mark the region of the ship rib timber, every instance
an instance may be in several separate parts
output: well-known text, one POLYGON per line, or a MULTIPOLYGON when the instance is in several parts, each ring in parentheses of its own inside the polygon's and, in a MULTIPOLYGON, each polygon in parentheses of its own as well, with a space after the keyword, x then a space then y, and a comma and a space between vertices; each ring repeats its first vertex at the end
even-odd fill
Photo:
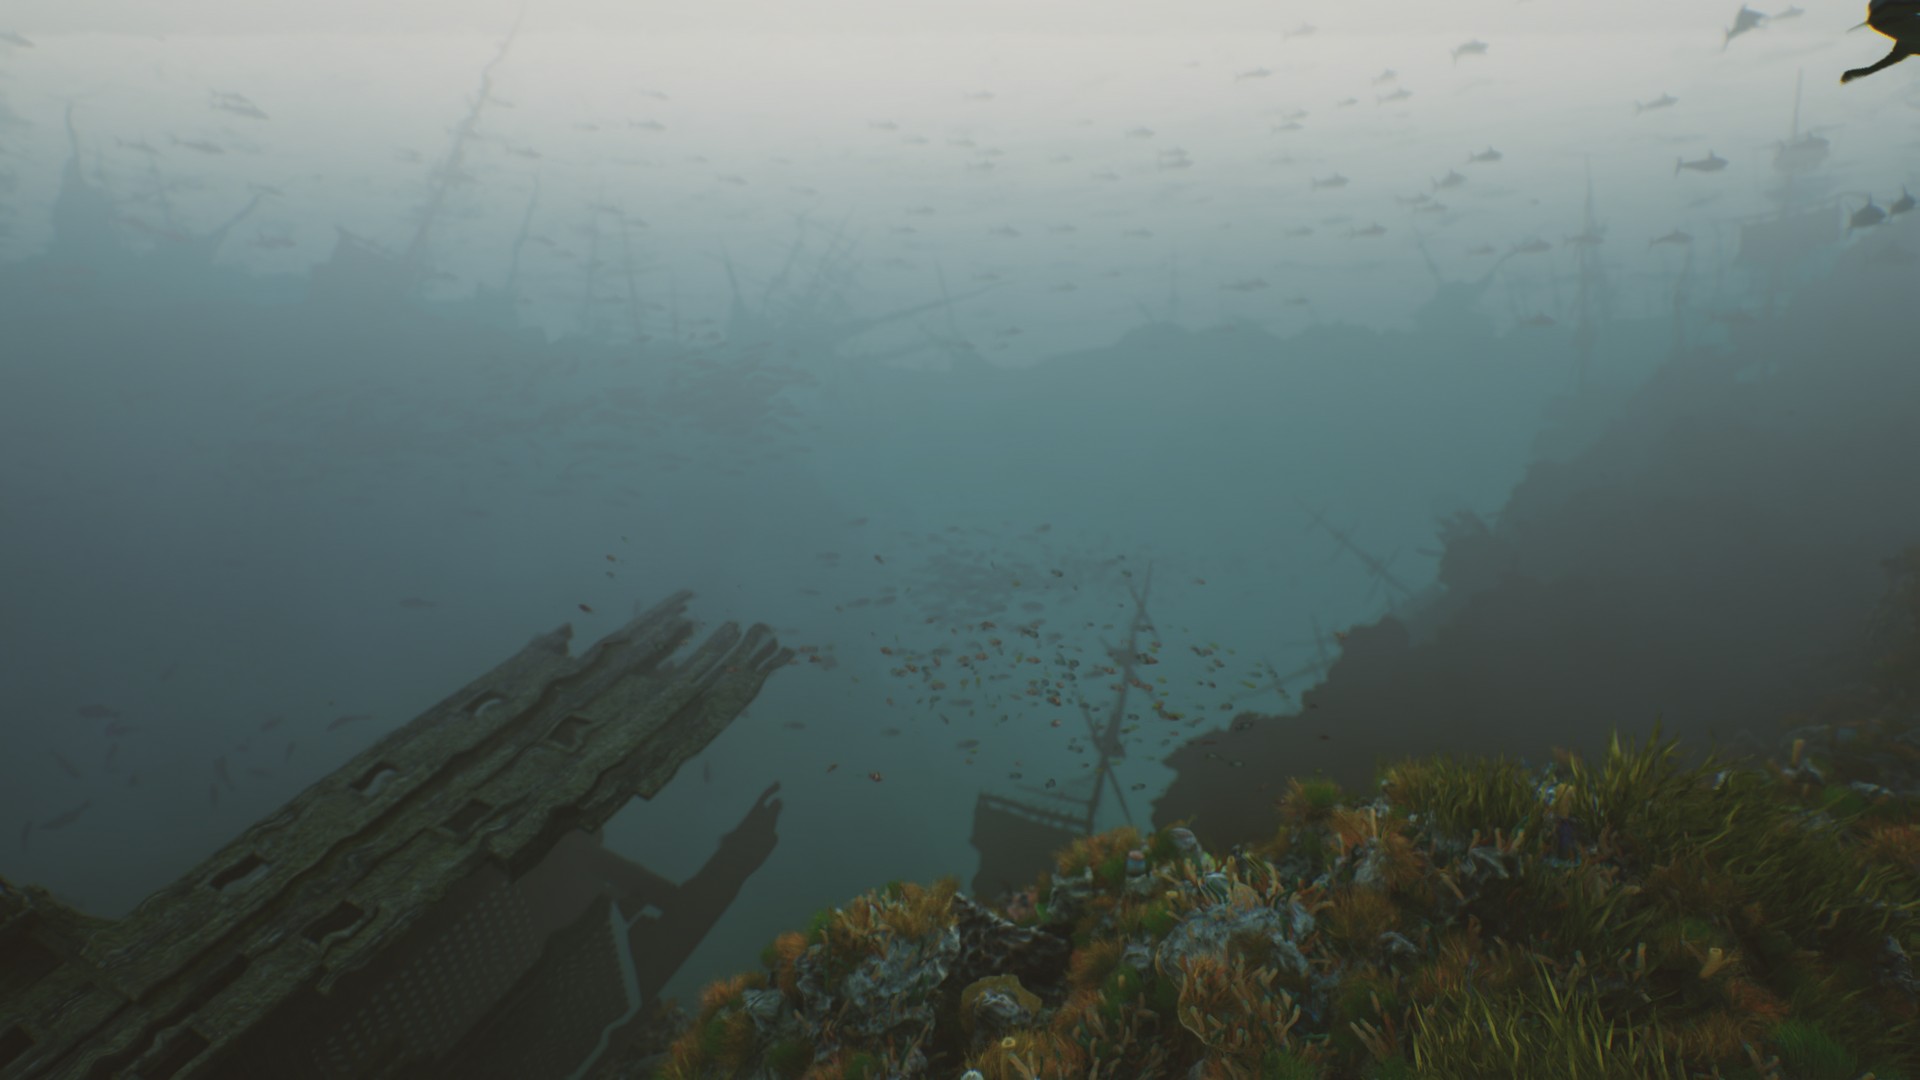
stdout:
POLYGON ((63 910, 43 892, 0 889, 0 954, 26 947, 59 963, 26 985, 0 980, 0 1036, 21 1051, 0 1062, 0 1077, 211 1076, 223 1054, 292 998, 326 994, 403 943, 438 903, 478 873, 524 875, 569 835, 596 832, 637 794, 650 799, 749 704, 772 672, 793 659, 765 626, 722 625, 688 656, 679 655, 695 633, 684 591, 636 617, 576 658, 569 656, 570 625, 539 636, 511 658, 391 733, 118 920, 91 920, 63 910))

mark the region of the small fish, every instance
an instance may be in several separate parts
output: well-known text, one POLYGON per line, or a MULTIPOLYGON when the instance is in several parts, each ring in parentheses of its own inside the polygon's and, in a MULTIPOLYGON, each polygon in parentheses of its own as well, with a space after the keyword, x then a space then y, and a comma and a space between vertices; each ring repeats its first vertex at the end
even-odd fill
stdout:
POLYGON ((0 42, 22 48, 35 48, 35 43, 20 34, 9 31, 0 31, 0 42))
POLYGON ((590 606, 584 603, 580 603, 576 605, 582 612, 592 614, 594 609, 590 606))
POLYGON ((1657 98, 1645 103, 1634 102, 1635 116, 1647 111, 1670 108, 1678 103, 1678 99, 1666 93, 1664 93, 1657 98))
POLYGON ((1375 238, 1385 235, 1387 231, 1385 227, 1376 222, 1364 228, 1349 230, 1348 238, 1375 238))
POLYGON ((1768 16, 1743 4, 1738 13, 1732 26, 1724 32, 1723 52, 1734 38, 1761 27, 1768 16))
POLYGON ((1879 224, 1886 219, 1887 213, 1881 208, 1877 206, 1869 195, 1866 205, 1853 213, 1849 219, 1849 230, 1871 227, 1879 224))
POLYGON ((1460 187, 1467 182, 1467 178, 1455 170, 1450 169, 1446 176, 1431 182, 1431 186, 1436 190, 1442 190, 1460 187))
POLYGON ((61 770, 71 778, 77 780, 81 778, 80 772, 73 762, 56 751, 52 751, 51 755, 61 770))
POLYGON ((235 784, 231 777, 226 757, 222 755, 215 758, 213 762, 213 771, 216 779, 230 789, 236 788, 235 784))
POLYGON ((883 776, 881 772, 877 771, 870 771, 867 775, 870 780, 877 783, 883 781, 883 776))
POLYGON ((1678 176, 1682 169, 1704 173, 1709 173, 1721 171, 1727 167, 1728 163, 1727 159, 1721 158, 1711 150, 1705 158, 1689 161, 1677 157, 1674 175, 1678 176))
POLYGON ((283 757, 283 765, 290 761, 297 746, 297 742, 290 741, 285 750, 283 757))
POLYGON ((113 719, 107 723, 103 729, 103 733, 107 738, 116 739, 139 732, 140 728, 113 719))
POLYGON ((1401 87, 1383 96, 1376 97, 1376 104, 1382 104, 1406 100, 1412 96, 1412 92, 1405 87, 1401 87))
POLYGON ((209 783, 210 805, 215 808, 219 807, 220 795, 219 788, 217 784, 209 783))
POLYGON ((1496 163, 1503 159, 1502 153, 1490 146, 1486 151, 1475 153, 1471 153, 1468 159, 1468 163, 1496 163))
POLYGON ((837 762, 828 765, 825 771, 827 773, 833 773, 839 766, 837 762))
POLYGON ((1908 212, 1914 209, 1916 204, 1914 196, 1912 196, 1903 185, 1901 197, 1889 205, 1887 209, 1889 216, 1897 216, 1908 212))
POLYGON ((80 707, 76 712, 80 717, 90 719, 117 719, 121 714, 115 710, 103 704, 88 704, 80 707))
POLYGON ((85 800, 72 808, 40 823, 40 830, 45 831, 56 831, 76 822, 91 806, 91 800, 85 800))
POLYGON ((268 120, 270 116, 242 95, 213 93, 210 107, 251 119, 268 120))
POLYGON ((336 717, 328 723, 325 730, 332 731, 353 723, 371 719, 371 714, 350 714, 336 717))
POLYGON ((171 137, 172 144, 201 153, 211 155, 221 155, 226 152, 224 148, 208 140, 182 140, 176 137, 171 137))
POLYGON ((1451 53, 1452 59, 1455 65, 1462 56, 1472 56, 1485 55, 1489 47, 1488 43, 1475 39, 1461 44, 1453 49, 1451 53))
POLYGON ((1513 254, 1540 254, 1552 251, 1551 244, 1539 238, 1533 238, 1515 246, 1511 249, 1513 254))
POLYGON ((1779 21, 1797 18, 1804 14, 1804 10, 1796 6, 1791 5, 1781 11, 1766 17, 1771 21, 1779 21))
POLYGON ((1336 173, 1324 178, 1310 178, 1310 190, 1345 188, 1350 181, 1341 174, 1336 173))
POLYGON ((1685 246, 1691 243, 1692 237, 1683 231, 1676 229, 1669 233, 1649 241, 1649 246, 1663 245, 1674 245, 1685 246))

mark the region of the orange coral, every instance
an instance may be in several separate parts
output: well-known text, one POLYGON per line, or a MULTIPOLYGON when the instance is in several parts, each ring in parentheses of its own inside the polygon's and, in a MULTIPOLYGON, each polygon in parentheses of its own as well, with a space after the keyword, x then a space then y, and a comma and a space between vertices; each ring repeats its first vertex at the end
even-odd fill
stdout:
POLYGON ((1052 1080, 1086 1075, 1087 1059, 1083 1050, 1069 1041, 1049 1032, 1033 1031, 1016 1031, 1004 1036, 971 1060, 970 1067, 978 1070, 989 1080, 1052 1080))
POLYGON ((940 931, 952 923, 952 902, 958 891, 958 880, 949 876, 928 887, 914 883, 894 884, 879 892, 861 896, 834 913, 826 928, 827 941, 831 951, 844 955, 881 954, 893 938, 920 939, 940 931))
POLYGON ((1761 1027, 1769 1027, 1786 1019, 1789 1013, 1789 1007, 1783 1000, 1763 986, 1737 975, 1727 978, 1723 990, 1731 1006, 1749 1019, 1749 1023, 1761 1027))
POLYGON ((1269 1050, 1287 1048, 1290 1032, 1300 1017, 1300 1010, 1289 993, 1275 985, 1276 972, 1266 968, 1249 968, 1245 958, 1237 954, 1227 957, 1206 955, 1187 958, 1179 962, 1176 1020, 1214 1054, 1246 1064, 1254 1064, 1269 1050))
POLYGON ((1392 900, 1384 894, 1370 889, 1341 886, 1334 889, 1330 895, 1330 905, 1322 915, 1322 923, 1330 939, 1344 947, 1366 949, 1382 934, 1394 929, 1398 923, 1398 913, 1392 900))
POLYGON ((1430 890, 1414 888, 1422 881, 1429 861, 1403 826, 1397 825, 1380 833, 1378 840, 1383 880, 1389 891, 1409 891, 1430 896, 1430 890))
POLYGON ((1297 777, 1290 780, 1287 792, 1277 800, 1278 809, 1286 822, 1297 825, 1320 824, 1327 821, 1338 804, 1338 788, 1329 781, 1314 779, 1304 783, 1297 777))
POLYGON ((797 962, 807 952, 808 944, 805 935, 797 932, 787 932, 778 936, 773 943, 772 956, 775 983, 782 992, 793 998, 798 998, 797 975, 797 962))
POLYGON ((758 973, 743 973, 709 983, 702 991, 700 1001, 703 1013, 710 1013, 738 1001, 746 989, 763 987, 766 983, 765 975, 758 973))
POLYGON ((1440 939, 1433 959, 1419 968, 1411 977, 1412 995, 1421 1000, 1431 1000, 1440 996, 1460 993, 1468 986, 1470 973, 1477 964, 1477 958, 1481 952, 1477 920, 1471 920, 1466 931, 1450 930, 1440 939))
POLYGON ((1097 990, 1104 982, 1118 964, 1124 951, 1124 942, 1117 939, 1098 939, 1073 952, 1069 962, 1069 982, 1072 987, 1081 990, 1097 990))
POLYGON ((1117 856, 1123 859, 1128 851, 1142 847, 1142 837, 1133 826, 1125 826, 1105 833, 1085 836, 1074 840, 1071 845, 1056 856, 1056 865, 1061 876, 1076 875, 1090 867, 1097 869, 1104 863, 1117 856))
POLYGON ((1861 855, 1870 862, 1889 862, 1920 870, 1920 826, 1879 822, 1874 822, 1866 826, 1866 835, 1860 846, 1861 855))
POLYGON ((1743 1044, 1750 1040, 1751 1035, 1733 1015, 1723 1011, 1715 1011, 1702 1016, 1677 1029, 1665 1033, 1671 1049, 1681 1056, 1709 1060, 1734 1058, 1742 1053, 1743 1044))

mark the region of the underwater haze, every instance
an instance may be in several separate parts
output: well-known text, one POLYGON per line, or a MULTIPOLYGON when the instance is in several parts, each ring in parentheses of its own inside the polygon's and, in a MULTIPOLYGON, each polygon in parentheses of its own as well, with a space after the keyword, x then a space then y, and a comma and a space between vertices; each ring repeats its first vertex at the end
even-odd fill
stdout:
POLYGON ((1920 538, 1920 388, 1906 307, 1920 285, 1920 63, 1837 84, 1887 50, 1856 5, 1781 6, 1739 33, 1739 3, 853 3, 257 3, 16 0, 0 11, 0 810, 0 873, 114 917, 385 735, 556 625, 572 623, 577 651, 682 587, 703 622, 768 623, 799 657, 655 799, 635 802, 605 830, 606 846, 678 881, 778 782, 778 840, 669 987, 684 998, 820 908, 888 880, 952 876, 997 895, 975 809, 982 795, 1082 812, 1094 827, 1188 818, 1206 840, 1236 836, 1296 772, 1363 786, 1380 760, 1436 750, 1534 756, 1664 724, 1699 739, 1760 731, 1849 677, 1894 554, 1920 538))

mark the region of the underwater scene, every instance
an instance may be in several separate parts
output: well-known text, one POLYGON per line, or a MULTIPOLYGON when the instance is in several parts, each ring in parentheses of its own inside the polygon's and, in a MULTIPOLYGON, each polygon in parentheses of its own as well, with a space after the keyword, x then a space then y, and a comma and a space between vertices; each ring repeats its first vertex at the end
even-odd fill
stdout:
POLYGON ((0 1078, 881 1080, 1920 1079, 1920 305, 1920 3, 1379 1, 939 0, 7 0, 0 27, 0 1078))

